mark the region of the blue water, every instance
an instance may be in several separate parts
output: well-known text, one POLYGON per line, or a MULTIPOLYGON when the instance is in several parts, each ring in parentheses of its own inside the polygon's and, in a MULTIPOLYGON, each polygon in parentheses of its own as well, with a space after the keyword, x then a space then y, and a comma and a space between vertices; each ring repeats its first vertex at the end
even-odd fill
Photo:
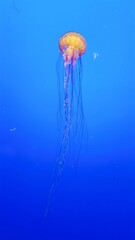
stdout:
POLYGON ((111 0, 71 0, 67 2, 60 0, 55 1, 31 0, 0 0, 0 240, 25 240, 29 239, 64 240, 135 240, 135 110, 135 80, 134 66, 135 54, 134 44, 135 40, 135 5, 133 1, 111 0), (44 215, 48 197, 52 173, 55 163, 59 141, 59 133, 57 123, 58 99, 56 65, 59 52, 58 45, 59 37, 69 31, 75 31, 81 33, 87 41, 87 50, 82 58, 83 66, 83 77, 82 88, 84 113, 87 124, 88 137, 87 146, 82 145, 77 172, 72 166, 68 160, 58 185, 51 213, 46 218, 44 215), (94 53, 98 55, 94 61, 94 53))

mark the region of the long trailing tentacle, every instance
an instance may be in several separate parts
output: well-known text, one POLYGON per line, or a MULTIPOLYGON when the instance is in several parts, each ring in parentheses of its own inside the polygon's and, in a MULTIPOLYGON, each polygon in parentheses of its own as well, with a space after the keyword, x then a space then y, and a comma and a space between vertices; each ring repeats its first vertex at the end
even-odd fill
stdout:
POLYGON ((57 161, 56 159, 56 164, 54 170, 54 174, 53 172, 51 187, 49 193, 48 206, 47 204, 46 214, 46 216, 51 206, 53 201, 54 195, 55 190, 60 178, 65 162, 67 150, 69 145, 70 131, 70 130, 72 126, 72 110, 73 92, 71 80, 73 77, 73 66, 74 65, 70 64, 66 66, 65 67, 64 86, 64 114, 65 122, 63 135, 62 140, 58 154, 57 161))

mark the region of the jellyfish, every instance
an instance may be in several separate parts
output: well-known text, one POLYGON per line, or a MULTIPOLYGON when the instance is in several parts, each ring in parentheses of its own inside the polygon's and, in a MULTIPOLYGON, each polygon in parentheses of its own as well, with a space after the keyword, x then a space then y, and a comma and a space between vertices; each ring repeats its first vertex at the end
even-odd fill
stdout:
POLYGON ((63 35, 62 35, 59 41, 60 57, 60 61, 59 59, 57 69, 58 75, 58 79, 62 78, 63 84, 63 97, 62 101, 63 105, 62 113, 63 111, 64 126, 61 143, 59 147, 59 150, 57 155, 56 164, 54 168, 51 185, 49 193, 48 206, 47 204, 46 214, 47 214, 52 204, 54 196, 54 193, 58 184, 60 178, 65 164, 67 152, 69 147, 70 138, 72 129, 74 128, 75 132, 79 129, 78 124, 82 125, 83 114, 82 99, 81 83, 82 77, 82 64, 81 57, 84 53, 86 49, 86 42, 83 36, 76 32, 69 32, 63 35), (60 63, 62 60, 62 70, 60 63), (62 73, 64 75, 61 77, 62 73))

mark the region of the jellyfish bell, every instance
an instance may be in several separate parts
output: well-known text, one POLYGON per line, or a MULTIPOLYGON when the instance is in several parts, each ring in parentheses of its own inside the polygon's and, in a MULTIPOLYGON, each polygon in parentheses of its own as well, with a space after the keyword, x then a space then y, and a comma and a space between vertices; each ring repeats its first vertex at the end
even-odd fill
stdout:
POLYGON ((63 56, 64 61, 64 65, 65 67, 69 65, 69 64, 73 64, 75 66, 76 63, 79 57, 85 52, 86 48, 86 42, 84 38, 81 34, 74 32, 68 32, 61 37, 59 41, 59 47, 61 52, 63 56))

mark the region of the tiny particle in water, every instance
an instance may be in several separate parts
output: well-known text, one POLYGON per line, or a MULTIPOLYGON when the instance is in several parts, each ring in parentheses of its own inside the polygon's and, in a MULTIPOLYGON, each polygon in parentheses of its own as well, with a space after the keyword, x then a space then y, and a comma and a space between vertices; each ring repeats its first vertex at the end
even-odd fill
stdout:
POLYGON ((10 132, 12 132, 16 130, 16 128, 13 128, 9 129, 10 132))
POLYGON ((93 54, 94 62, 98 56, 99 58, 99 54, 95 52, 93 54))

